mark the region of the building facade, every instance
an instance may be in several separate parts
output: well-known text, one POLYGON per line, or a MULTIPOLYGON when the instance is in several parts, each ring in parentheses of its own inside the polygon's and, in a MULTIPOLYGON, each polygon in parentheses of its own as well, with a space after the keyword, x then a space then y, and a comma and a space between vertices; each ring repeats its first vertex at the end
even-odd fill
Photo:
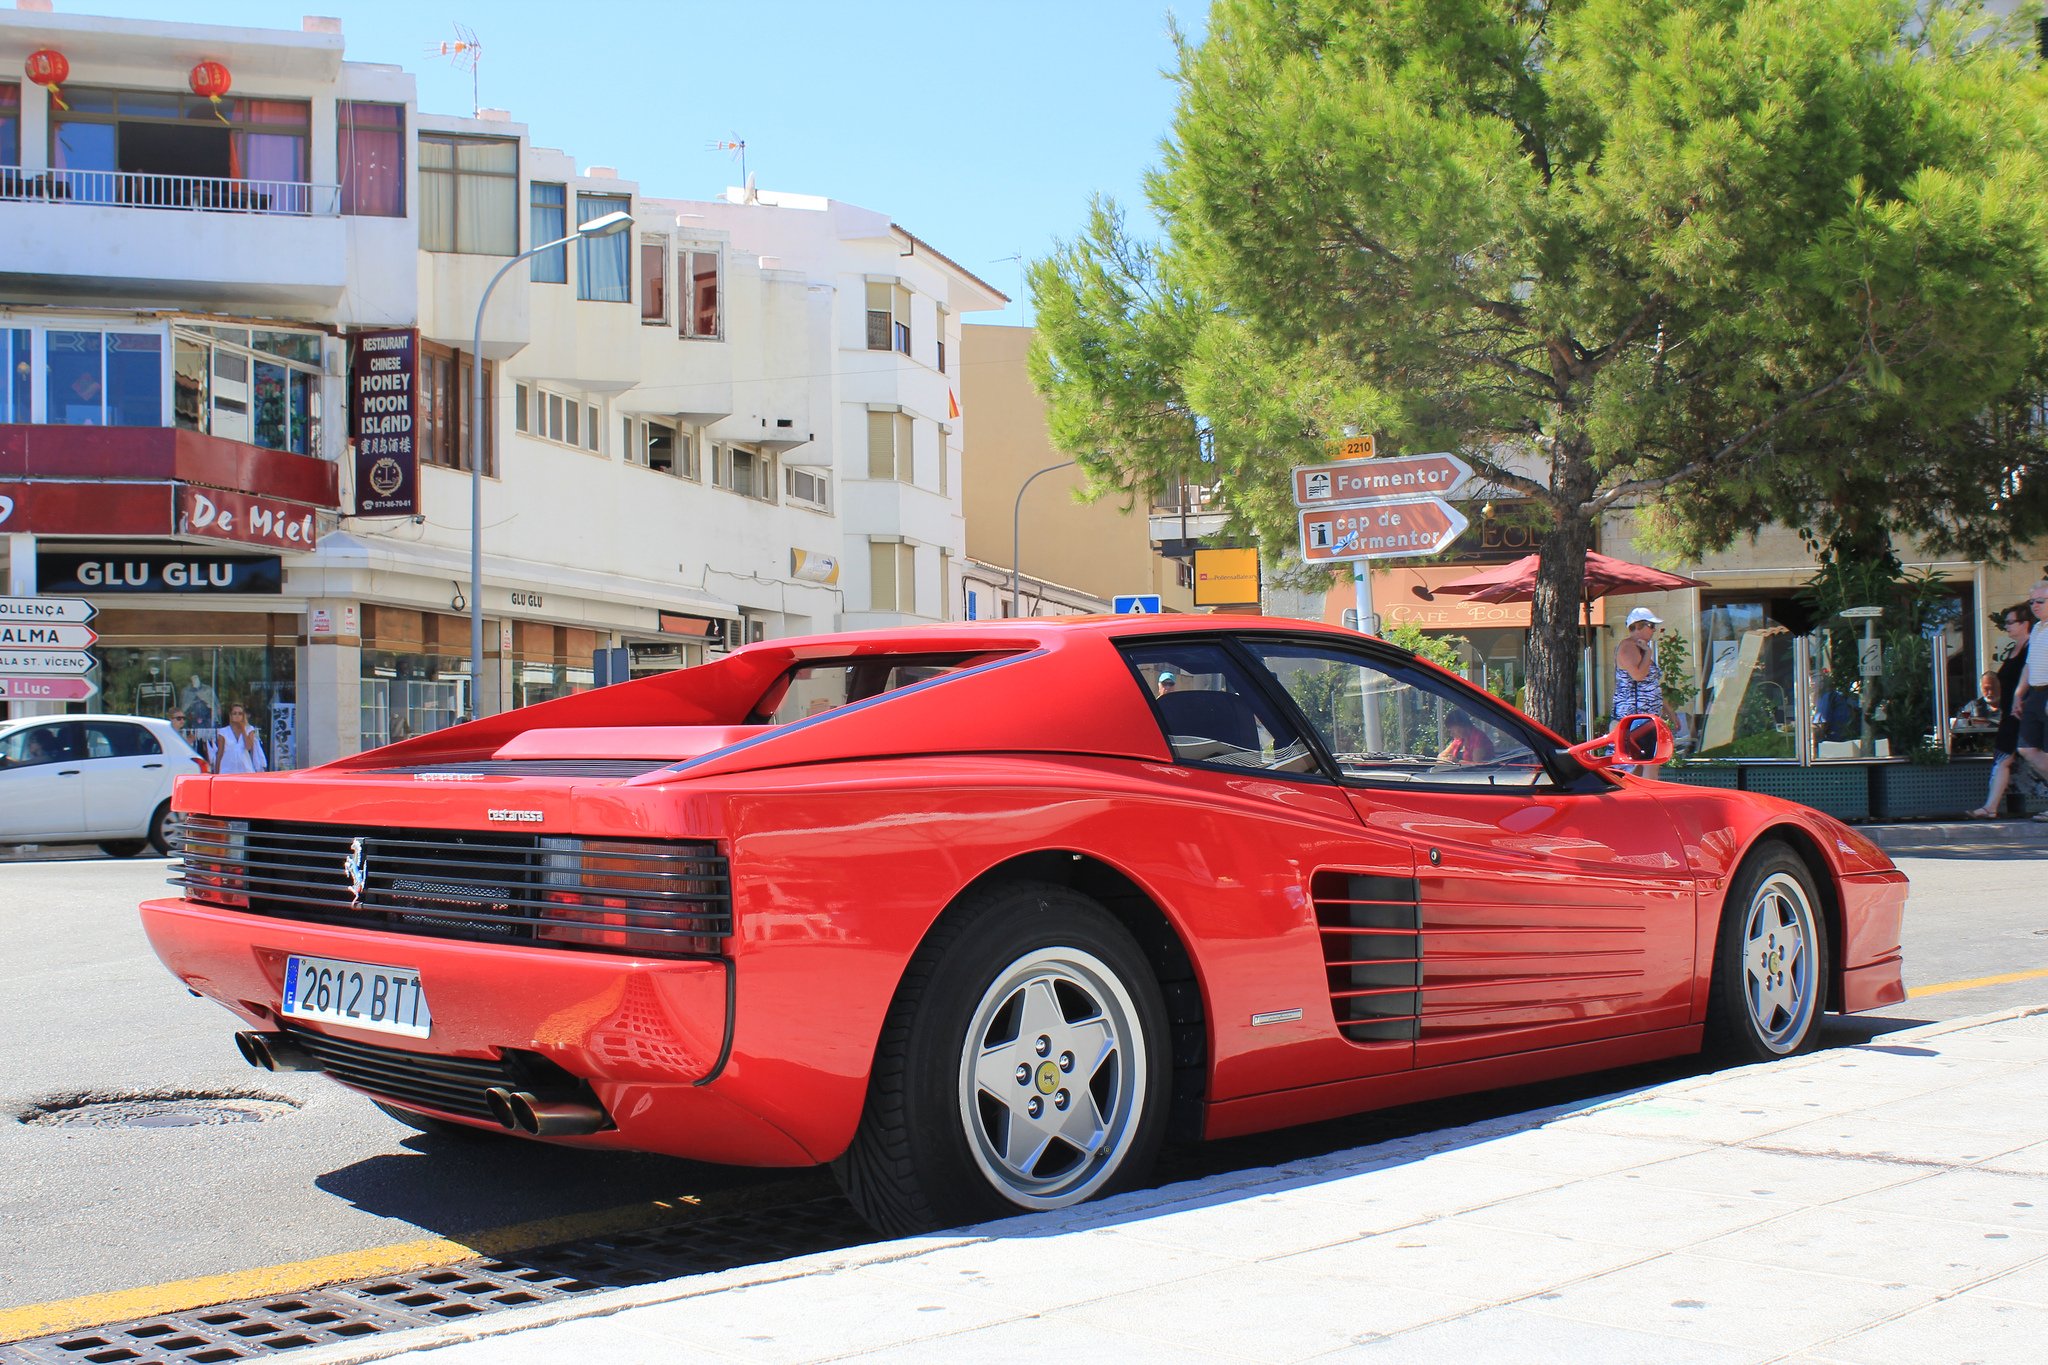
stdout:
MULTIPOLYGON (((319 762, 486 711, 529 704, 613 678, 688 666, 750 638, 951 616, 947 584, 965 543, 958 460, 964 425, 948 361, 962 317, 1003 297, 881 214, 830 201, 738 191, 711 203, 645 197, 636 183, 541 146, 502 112, 459 118, 422 113, 407 72, 346 61, 338 25, 313 19, 298 33, 17 12, 0 13, 0 71, 24 71, 31 53, 59 53, 69 70, 59 98, 28 79, 0 84, 0 359, 0 529, 10 594, 84 597, 95 605, 97 708, 182 719, 203 740, 233 700, 248 704, 280 767, 319 762), (631 226, 515 261, 516 256, 619 212, 631 226), (471 659, 472 603, 485 617, 483 658, 471 659), (482 545, 481 593, 469 583, 473 536, 482 545), (229 94, 209 99, 214 67, 232 78, 229 94)), ((17 715, 54 704, 14 700, 17 715)))

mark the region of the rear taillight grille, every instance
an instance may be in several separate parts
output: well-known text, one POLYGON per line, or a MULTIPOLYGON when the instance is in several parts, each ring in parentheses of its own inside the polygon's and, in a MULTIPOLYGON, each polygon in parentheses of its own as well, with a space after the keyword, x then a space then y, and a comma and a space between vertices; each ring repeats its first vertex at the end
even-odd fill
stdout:
POLYGON ((1418 1037, 1423 961, 1417 879, 1325 870, 1314 875, 1311 892, 1319 927, 1334 1015, 1341 1035, 1355 1043, 1408 1040, 1418 1037))
POLYGON ((733 926, 727 861, 712 842, 594 840, 463 830, 429 831, 292 824, 193 817, 186 821, 182 860, 173 879, 192 899, 280 918, 454 939, 664 956, 702 956, 722 953, 733 926))
POLYGON ((533 1054, 511 1053, 490 1060, 414 1053, 286 1026, 281 1033, 309 1053, 329 1075, 379 1097, 448 1114, 496 1123, 486 1092, 492 1088, 579 1097, 588 1096, 587 1085, 533 1054))

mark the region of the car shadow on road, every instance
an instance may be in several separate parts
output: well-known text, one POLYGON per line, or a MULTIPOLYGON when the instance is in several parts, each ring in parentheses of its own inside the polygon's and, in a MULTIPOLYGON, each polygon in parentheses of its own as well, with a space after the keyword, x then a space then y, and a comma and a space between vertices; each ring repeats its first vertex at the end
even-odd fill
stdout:
POLYGON ((2048 827, 2021 817, 2007 820, 1977 822, 1869 825, 1858 828, 1892 858, 1923 858, 1963 861, 1995 860, 2048 861, 2048 827))

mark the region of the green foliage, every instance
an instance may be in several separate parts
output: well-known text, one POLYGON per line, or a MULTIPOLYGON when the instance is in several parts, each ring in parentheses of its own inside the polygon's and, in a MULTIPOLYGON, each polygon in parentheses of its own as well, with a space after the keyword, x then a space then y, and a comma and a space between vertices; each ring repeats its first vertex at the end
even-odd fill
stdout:
POLYGON ((1383 629, 1381 638, 1449 671, 1462 673, 1464 666, 1462 652, 1470 642, 1463 636, 1432 635, 1411 624, 1402 624, 1383 629))
POLYGON ((1687 712, 1700 691, 1694 673, 1689 643, 1683 634, 1675 630, 1664 630, 1657 636, 1657 657, 1662 676, 1661 692, 1667 705, 1674 714, 1687 712))
POLYGON ((1577 590, 1590 526, 1615 504, 1649 500, 1665 546, 1694 553, 1776 520, 1831 540, 1918 529, 1945 546, 1999 551, 2048 524, 2048 458, 2026 416, 2028 398, 2048 382, 2048 86, 2021 16, 1996 21, 1965 0, 1430 0, 1216 0, 1202 44, 1181 46, 1178 113, 1148 191, 1166 231, 1159 245, 1133 243, 1113 206, 1097 203, 1082 234, 1031 272, 1041 325, 1033 368, 1059 443, 1107 489, 1213 482, 1276 563, 1295 549, 1287 467, 1321 458, 1348 424, 1377 433, 1384 451, 1457 450, 1498 490, 1534 498, 1549 515, 1533 616, 1530 709, 1555 726, 1572 716, 1577 590))
POLYGON ((1769 759, 1786 759, 1795 757, 1795 736, 1772 729, 1738 735, 1731 743, 1701 752, 1698 756, 1705 759, 1758 758, 1769 759))

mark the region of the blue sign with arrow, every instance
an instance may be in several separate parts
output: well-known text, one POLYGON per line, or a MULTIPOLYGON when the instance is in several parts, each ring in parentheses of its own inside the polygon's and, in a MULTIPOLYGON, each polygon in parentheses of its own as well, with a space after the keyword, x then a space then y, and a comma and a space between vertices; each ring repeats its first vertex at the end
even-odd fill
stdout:
POLYGON ((1113 597, 1113 614, 1162 614, 1162 600, 1160 595, 1153 594, 1143 595, 1122 595, 1113 597))

